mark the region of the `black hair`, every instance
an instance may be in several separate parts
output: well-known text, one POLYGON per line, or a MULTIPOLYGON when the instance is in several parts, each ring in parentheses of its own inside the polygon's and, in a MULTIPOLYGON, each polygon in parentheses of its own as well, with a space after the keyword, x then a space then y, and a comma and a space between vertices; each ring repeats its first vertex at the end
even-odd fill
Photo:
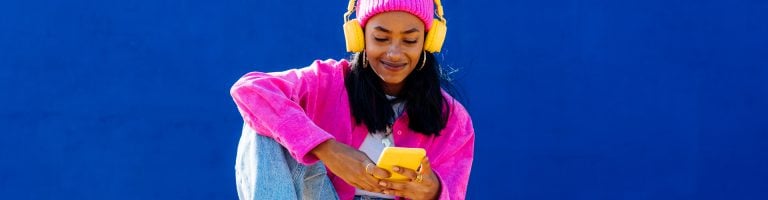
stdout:
MULTIPOLYGON (((404 84, 398 96, 391 101, 385 96, 383 81, 370 67, 363 67, 362 53, 352 54, 350 71, 345 75, 345 84, 348 94, 352 113, 356 124, 364 123, 367 127, 369 132, 385 131, 390 124, 391 119, 395 118, 392 104, 398 102, 404 102, 406 112, 409 118, 408 127, 415 131, 428 136, 434 135, 439 137, 439 132, 445 128, 450 114, 450 105, 442 93, 441 86, 451 86, 449 77, 441 71, 433 53, 425 53, 419 60, 415 69, 404 79, 404 84), (422 59, 426 59, 423 69, 419 69, 422 59)), ((450 95, 451 90, 447 90, 450 95)))

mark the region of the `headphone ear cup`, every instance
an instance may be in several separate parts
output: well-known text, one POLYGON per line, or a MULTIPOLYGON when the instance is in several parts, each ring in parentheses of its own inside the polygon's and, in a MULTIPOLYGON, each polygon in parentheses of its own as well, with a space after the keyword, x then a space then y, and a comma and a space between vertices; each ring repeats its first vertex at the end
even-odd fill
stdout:
POLYGON ((432 26, 427 35, 425 39, 424 50, 431 53, 440 52, 444 42, 447 30, 447 27, 444 22, 433 18, 432 26))
POLYGON ((362 28, 358 20, 354 19, 347 22, 343 25, 344 32, 345 36, 346 48, 347 52, 362 52, 364 48, 364 36, 362 28))

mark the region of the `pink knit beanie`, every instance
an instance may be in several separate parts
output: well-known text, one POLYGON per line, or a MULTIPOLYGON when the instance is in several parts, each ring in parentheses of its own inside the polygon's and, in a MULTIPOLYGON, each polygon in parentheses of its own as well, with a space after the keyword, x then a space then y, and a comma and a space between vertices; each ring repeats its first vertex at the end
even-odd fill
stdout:
POLYGON ((356 15, 363 29, 369 19, 377 14, 390 11, 402 11, 410 13, 422 20, 427 31, 432 27, 434 8, 433 0, 358 0, 356 15))

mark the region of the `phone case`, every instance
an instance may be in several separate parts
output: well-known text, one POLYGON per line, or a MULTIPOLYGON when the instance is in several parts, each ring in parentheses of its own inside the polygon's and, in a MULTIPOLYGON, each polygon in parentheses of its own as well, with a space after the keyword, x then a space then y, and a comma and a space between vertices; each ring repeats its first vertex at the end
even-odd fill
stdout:
POLYGON ((390 147, 385 147, 381 154, 377 163, 377 166, 386 170, 391 174, 391 177, 384 180, 397 181, 408 181, 408 178, 398 173, 392 171, 393 166, 399 166, 407 168, 414 170, 417 170, 420 165, 422 160, 426 155, 426 151, 421 148, 390 147))

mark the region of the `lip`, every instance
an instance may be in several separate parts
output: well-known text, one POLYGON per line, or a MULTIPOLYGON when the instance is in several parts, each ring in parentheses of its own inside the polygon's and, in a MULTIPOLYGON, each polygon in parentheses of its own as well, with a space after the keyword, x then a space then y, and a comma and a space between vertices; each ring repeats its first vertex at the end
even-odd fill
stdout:
POLYGON ((404 69, 407 65, 407 63, 394 63, 382 61, 379 62, 387 69, 391 71, 398 71, 404 69))

